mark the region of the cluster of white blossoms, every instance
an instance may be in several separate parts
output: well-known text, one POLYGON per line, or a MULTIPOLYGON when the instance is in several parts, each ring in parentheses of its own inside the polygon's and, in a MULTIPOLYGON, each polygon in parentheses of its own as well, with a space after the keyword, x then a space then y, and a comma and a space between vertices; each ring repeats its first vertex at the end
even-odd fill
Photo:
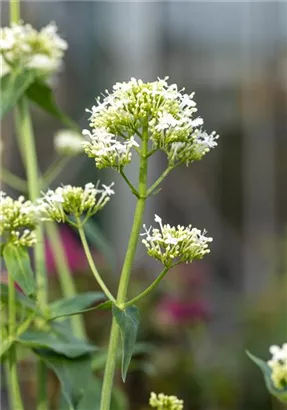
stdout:
POLYGON ((284 343, 281 349, 279 346, 274 345, 270 347, 270 353, 272 354, 272 358, 267 363, 272 370, 271 377, 273 384, 278 390, 287 389, 287 343, 284 343))
POLYGON ((83 139, 81 135, 75 131, 68 129, 64 129, 57 132, 54 137, 54 147, 57 153, 61 155, 72 156, 81 154, 83 151, 83 139))
POLYGON ((164 393, 157 394, 153 392, 152 391, 150 398, 149 403, 152 408, 156 408, 158 410, 183 410, 183 404, 184 404, 183 400, 179 400, 176 396, 169 396, 162 394, 164 393))
POLYGON ((203 120, 195 115, 197 111, 193 93, 189 95, 178 89, 176 84, 169 85, 166 78, 151 82, 145 82, 133 78, 128 82, 118 83, 114 85, 112 94, 107 91, 102 101, 98 99, 97 104, 87 111, 91 113, 90 121, 91 133, 84 129, 84 133, 90 137, 92 141, 86 148, 88 154, 96 159, 96 163, 102 167, 107 166, 114 166, 114 160, 108 161, 107 157, 114 155, 117 160, 116 166, 125 166, 131 159, 131 147, 135 145, 135 136, 142 138, 143 127, 148 127, 149 138, 152 142, 154 148, 163 150, 167 154, 170 165, 174 165, 178 163, 184 163, 188 164, 193 161, 201 159, 209 150, 217 145, 216 141, 218 137, 215 132, 208 134, 202 130, 203 120))
POLYGON ((26 201, 22 195, 16 200, 15 200, 8 196, 2 191, 0 191, 0 233, 2 237, 3 244, 11 244, 17 246, 22 246, 29 247, 34 245, 36 241, 35 229, 37 226, 39 218, 37 207, 30 201, 26 201))
POLYGON ((2 61, 1 76, 19 67, 33 69, 38 75, 49 75, 58 70, 61 66, 64 53, 68 46, 66 42, 57 33, 57 26, 52 22, 38 32, 29 24, 25 24, 21 22, 18 24, 13 23, 10 27, 1 28, 0 35, 0 50, 2 61))
POLYGON ((92 133, 87 130, 83 130, 83 135, 89 139, 83 143, 84 150, 88 156, 95 159, 96 166, 100 169, 110 167, 119 170, 126 165, 131 162, 132 155, 131 150, 133 146, 138 146, 138 144, 132 136, 127 140, 122 142, 117 139, 116 136, 110 133, 104 128, 98 128, 94 129, 92 133))
POLYGON ((69 216, 80 217, 84 212, 87 218, 93 215, 104 207, 114 193, 112 187, 114 183, 109 186, 103 184, 101 189, 91 183, 87 183, 84 188, 80 187, 76 187, 69 185, 56 188, 56 190, 48 190, 43 196, 43 198, 39 199, 37 204, 40 211, 42 220, 61 222, 69 222, 69 216))
POLYGON ((177 263, 182 262, 189 263, 196 259, 201 259, 204 255, 209 253, 208 243, 214 239, 205 236, 206 232, 202 232, 198 229, 191 226, 185 227, 179 225, 176 227, 172 227, 168 224, 162 224, 162 220, 159 216, 155 215, 155 222, 159 222, 160 229, 151 227, 147 229, 145 225, 144 226, 145 232, 140 235, 145 237, 142 241, 145 246, 146 246, 148 254, 162 262, 165 266, 169 267, 173 263, 177 263))

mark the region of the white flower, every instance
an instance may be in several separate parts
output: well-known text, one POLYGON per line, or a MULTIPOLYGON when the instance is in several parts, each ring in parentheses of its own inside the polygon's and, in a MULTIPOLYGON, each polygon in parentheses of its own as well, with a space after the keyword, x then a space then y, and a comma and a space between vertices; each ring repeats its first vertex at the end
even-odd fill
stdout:
POLYGON ((144 225, 145 232, 140 235, 145 237, 142 241, 146 247, 149 255, 156 258, 166 266, 170 266, 174 263, 183 262, 189 263, 196 259, 201 259, 206 254, 210 252, 208 248, 208 243, 212 241, 212 238, 205 236, 206 231, 201 232, 199 229, 190 227, 192 226, 184 227, 179 225, 176 227, 172 227, 168 224, 162 224, 162 219, 157 215, 155 215, 155 222, 159 223, 159 228, 148 228, 144 225))
POLYGON ((62 187, 58 187, 55 191, 49 190, 44 194, 42 199, 38 200, 38 207, 41 213, 42 220, 53 220, 59 222, 69 222, 69 216, 73 216, 77 218, 80 218, 82 214, 86 213, 86 219, 90 217, 103 208, 110 199, 114 192, 111 188, 114 184, 113 182, 110 186, 103 185, 103 189, 100 189, 92 183, 87 183, 84 188, 67 185, 62 187))
POLYGON ((158 410, 183 410, 183 404, 184 404, 183 400, 179 400, 176 396, 169 396, 162 394, 164 393, 156 394, 152 391, 150 398, 149 403, 152 408, 156 408, 158 410))
POLYGON ((54 145, 55 149, 59 154, 64 155, 70 156, 77 155, 83 152, 83 143, 84 141, 82 136, 76 132, 69 129, 64 129, 57 132, 54 137, 54 145))
POLYGON ((37 207, 30 201, 26 201, 22 195, 16 200, 15 200, 8 196, 2 191, 0 191, 0 233, 3 239, 3 244, 10 243, 16 246, 32 246, 35 244, 36 240, 35 230, 39 222, 38 211, 37 207))
POLYGON ((68 46, 66 42, 58 36, 55 23, 51 23, 47 26, 43 28, 38 32, 31 25, 20 22, 17 24, 13 23, 11 27, 7 27, 1 28, 0 35, 0 52, 7 66, 5 72, 8 66, 10 71, 19 67, 33 69, 37 74, 46 76, 51 74, 58 70, 61 66, 64 53, 68 46))
POLYGON ((104 128, 100 128, 93 130, 93 133, 87 130, 83 130, 83 135, 89 138, 89 141, 83 142, 84 151, 91 157, 95 159, 96 166, 100 169, 108 167, 114 168, 118 170, 128 164, 131 160, 132 155, 131 151, 132 147, 138 146, 138 145, 133 136, 127 140, 122 142, 117 139, 114 135, 110 133, 104 128))
POLYGON ((287 343, 284 343, 281 348, 275 345, 271 346, 269 350, 273 357, 267 363, 269 367, 270 367, 272 371, 271 376, 272 381, 275 387, 280 390, 287 388, 287 343))

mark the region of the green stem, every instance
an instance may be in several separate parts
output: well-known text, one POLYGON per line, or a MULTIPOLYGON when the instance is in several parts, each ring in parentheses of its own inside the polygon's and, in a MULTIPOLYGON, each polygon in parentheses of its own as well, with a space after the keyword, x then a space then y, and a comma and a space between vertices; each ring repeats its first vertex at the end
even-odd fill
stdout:
POLYGON ((93 260, 93 258, 87 241, 84 230, 79 219, 78 220, 78 229, 82 244, 89 264, 90 268, 96 279, 101 288, 109 300, 111 300, 114 304, 116 301, 115 299, 105 284, 98 271, 97 270, 93 260))
MULTIPOLYGON (((117 305, 120 306, 124 305, 130 278, 132 265, 135 255, 143 217, 147 194, 147 172, 148 132, 148 128, 146 125, 143 129, 141 151, 139 182, 138 188, 139 196, 137 202, 134 217, 133 225, 129 241, 125 259, 122 270, 117 297, 117 305)), ((119 328, 116 322, 115 318, 113 318, 111 331, 107 358, 102 389, 101 396, 101 403, 100 410, 110 410, 111 395, 113 387, 113 381, 117 356, 117 349, 119 337, 119 328)))
MULTIPOLYGON (((11 408, 16 410, 24 410, 22 402, 19 384, 18 380, 17 367, 16 346, 14 342, 9 351, 8 363, 9 375, 10 392, 11 408)), ((12 340, 15 339, 16 331, 16 301, 15 286, 12 275, 9 272, 8 277, 8 282, 9 290, 8 297, 9 325, 9 336, 12 340)))
MULTIPOLYGON (((36 150, 30 114, 27 103, 24 97, 18 102, 17 118, 18 132, 19 130, 22 143, 21 148, 25 156, 25 161, 27 176, 28 191, 30 200, 35 202, 39 195, 39 177, 36 150)), ((36 234, 37 240, 34 251, 35 265, 37 284, 37 301, 41 311, 47 305, 47 281, 45 263, 45 259, 44 240, 43 229, 40 225, 36 230, 36 234)), ((38 382, 37 405, 37 410, 47 410, 47 398, 46 383, 47 373, 45 365, 39 360, 37 364, 38 372, 37 380, 38 382)))
POLYGON ((120 173, 127 184, 130 188, 132 193, 137 197, 139 197, 139 194, 135 187, 133 185, 128 178, 124 172, 123 169, 120 169, 120 173))
POLYGON ((22 193, 27 191, 27 185, 26 181, 14 174, 12 172, 5 168, 2 168, 1 171, 1 180, 6 184, 12 188, 22 193))
MULTIPOLYGON (((61 287, 64 297, 69 298, 74 297, 77 293, 74 281, 72 276, 63 247, 58 227, 55 223, 46 223, 46 229, 50 245, 52 249, 53 255, 55 259, 55 263, 58 271, 60 282, 61 287)), ((73 332, 75 336, 81 339, 86 339, 86 334, 83 319, 81 315, 76 315, 70 318, 73 332)))
POLYGON ((165 267, 158 277, 157 277, 151 285, 140 294, 126 303, 125 302, 124 308, 125 308, 132 305, 136 303, 142 299, 151 292, 164 277, 166 275, 170 268, 169 267, 165 267))
POLYGON ((18 0, 10 0, 10 23, 18 23, 20 19, 20 1, 18 0))
POLYGON ((165 170, 161 175, 148 190, 147 192, 147 196, 150 196, 159 185, 165 178, 173 168, 174 167, 168 166, 165 170))

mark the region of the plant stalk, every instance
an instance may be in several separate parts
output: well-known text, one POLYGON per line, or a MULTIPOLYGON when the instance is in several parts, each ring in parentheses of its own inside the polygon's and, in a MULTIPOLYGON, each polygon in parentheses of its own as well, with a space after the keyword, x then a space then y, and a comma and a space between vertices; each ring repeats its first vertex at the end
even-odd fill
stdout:
MULTIPOLYGON (((46 223, 46 229, 49 241, 55 261, 58 272, 61 287, 64 297, 69 298, 73 297, 77 294, 77 290, 72 276, 63 247, 60 234, 58 227, 55 223, 46 223)), ((77 338, 81 339, 85 339, 87 338, 83 319, 82 315, 75 315, 70 318, 72 327, 73 333, 77 338)))
MULTIPOLYGON (((9 377, 9 397, 11 408, 16 410, 24 410, 21 395, 19 384, 17 371, 17 367, 16 346, 14 341, 9 351, 8 361, 9 377)), ((9 289, 8 298, 9 325, 9 336, 12 340, 15 339, 16 333, 16 293, 15 286, 12 275, 8 272, 8 285, 9 289)))
MULTIPOLYGON (((124 305, 126 299, 127 291, 130 279, 132 266, 134 259, 137 247, 145 206, 147 194, 147 169, 148 161, 147 157, 148 149, 148 128, 146 125, 143 129, 141 150, 140 167, 138 191, 139 195, 135 209, 133 225, 129 241, 125 259, 122 270, 119 285, 117 297, 117 306, 120 307, 124 305)), ((113 318, 112 323, 109 345, 101 396, 101 403, 100 410, 110 410, 110 406, 117 355, 117 351, 119 336, 119 327, 116 322, 115 318, 113 318)))
MULTIPOLYGON (((39 185, 39 176, 35 142, 28 104, 24 97, 18 102, 17 113, 17 122, 22 144, 22 149, 24 152, 27 177, 28 192, 30 200, 34 202, 38 197, 40 192, 39 185)), ((45 262, 44 237, 43 229, 40 225, 36 230, 36 234, 37 240, 34 251, 36 277, 37 283, 37 302, 41 310, 47 305, 47 282, 45 262)), ((46 389, 47 369, 43 362, 38 359, 37 368, 38 373, 37 378, 38 383, 37 404, 37 410, 47 410, 47 393, 46 389)))
POLYGON ((10 23, 18 23, 20 19, 20 1, 18 0, 10 0, 10 23))

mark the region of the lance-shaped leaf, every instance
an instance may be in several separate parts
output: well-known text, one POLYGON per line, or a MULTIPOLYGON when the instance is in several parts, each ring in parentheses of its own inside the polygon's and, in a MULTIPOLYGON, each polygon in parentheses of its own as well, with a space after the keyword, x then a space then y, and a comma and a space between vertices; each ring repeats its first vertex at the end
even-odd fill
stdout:
POLYGON ((54 117, 58 119, 66 126, 79 132, 79 129, 76 123, 72 120, 65 114, 59 108, 54 97, 52 89, 43 81, 37 79, 27 90, 27 95, 30 100, 37 105, 43 110, 54 117))
POLYGON ((1 119, 13 108, 34 80, 35 74, 31 71, 26 70, 17 72, 14 71, 5 75, 1 79, 1 94, 0 115, 1 119))
POLYGON ((30 262, 30 258, 27 249, 23 247, 15 246, 9 244, 4 247, 3 255, 7 268, 8 274, 12 275, 13 279, 21 288, 26 295, 30 296, 34 294, 36 290, 36 283, 30 262))
POLYGON ((266 362, 247 351, 248 352, 246 352, 249 357, 261 370, 263 374, 266 386, 269 392, 283 403, 287 403, 287 387, 284 389, 280 390, 276 388, 273 384, 271 377, 272 371, 271 369, 266 362))
POLYGON ((50 304, 50 313, 49 315, 51 319, 54 319, 60 317, 73 315, 82 313, 84 311, 89 307, 94 304, 105 299, 105 295, 101 292, 88 292, 80 294, 70 298, 65 298, 54 302, 50 304))
POLYGON ((1 362, 4 358, 5 353, 9 350, 13 343, 13 341, 9 336, 7 328, 4 324, 2 324, 0 330, 1 337, 0 356, 1 362))
POLYGON ((67 329, 65 332, 54 331, 50 329, 46 332, 42 330, 35 329, 31 329, 26 331, 17 338, 17 342, 21 343, 21 344, 36 350, 39 349, 46 349, 54 351, 56 353, 61 354, 69 358, 76 358, 95 351, 97 347, 88 343, 75 338, 67 329))
POLYGON ((112 311, 117 323, 120 328, 122 343, 122 377, 123 381, 125 381, 128 369, 135 346, 137 334, 139 323, 139 311, 137 307, 133 305, 123 310, 120 309, 113 304, 112 311))
POLYGON ((91 367, 91 359, 90 355, 86 355, 76 358, 71 359, 47 350, 38 350, 36 353, 41 360, 55 373, 61 385, 62 402, 60 405, 60 410, 77 410, 98 409, 100 400, 100 384, 94 379, 91 367))

